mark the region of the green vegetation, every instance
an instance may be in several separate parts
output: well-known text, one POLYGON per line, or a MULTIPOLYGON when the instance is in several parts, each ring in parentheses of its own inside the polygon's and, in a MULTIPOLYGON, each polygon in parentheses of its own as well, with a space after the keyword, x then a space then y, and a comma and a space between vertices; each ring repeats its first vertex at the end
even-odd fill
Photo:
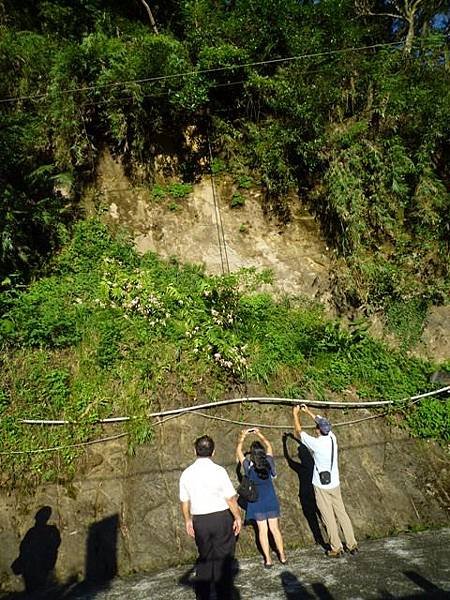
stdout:
MULTIPOLYGON (((0 428, 3 452, 65 446, 107 434, 95 421, 109 416, 128 415, 135 417, 126 426, 131 450, 152 436, 152 423, 145 415, 160 406, 161 399, 172 397, 179 406, 220 398, 234 385, 245 382, 260 385, 268 395, 306 396, 324 399, 350 389, 362 398, 401 399, 428 389, 432 365, 388 348, 368 335, 366 325, 360 322, 347 329, 326 318, 321 307, 301 297, 275 302, 268 294, 257 291, 260 284, 269 282, 268 274, 247 270, 225 277, 208 277, 199 267, 163 261, 153 254, 138 257, 126 239, 113 239, 105 227, 96 220, 78 223, 72 240, 54 260, 47 276, 35 281, 26 290, 4 296, 4 313, 0 323, 2 381, 0 388, 0 428), (69 427, 31 427, 18 424, 24 418, 63 418, 80 423, 69 427)), ((32 480, 49 479, 68 474, 81 450, 74 448, 52 453, 1 456, 2 470, 17 485, 32 480)), ((428 421, 422 418, 423 404, 407 418, 420 435, 450 438, 442 402, 430 401, 428 421)))
POLYGON ((151 193, 153 198, 156 200, 160 200, 168 198, 177 199, 181 199, 186 197, 192 193, 193 189, 192 185, 178 182, 166 185, 155 185, 153 188, 151 193))
POLYGON ((444 440, 448 442, 450 439, 450 403, 441 401, 434 399, 427 399, 422 402, 418 408, 407 415, 407 422, 416 435, 425 438, 435 438, 444 440))
MULTIPOLYGON (((442 0, 429 0, 418 10, 392 18, 378 13, 380 2, 346 0, 261 0, 161 2, 153 6, 158 32, 150 24, 142 2, 120 0, 6 0, 0 4, 0 330, 2 373, 0 408, 2 452, 72 444, 103 434, 95 420, 108 415, 129 414, 130 449, 152 435, 146 415, 160 397, 175 396, 181 404, 218 397, 237 383, 253 381, 271 393, 322 397, 350 390, 363 398, 402 398, 429 388, 430 364, 408 357, 405 351, 417 341, 428 305, 448 302, 450 286, 449 268, 450 96, 446 6, 442 0), (298 192, 319 221, 333 255, 335 301, 340 309, 357 308, 369 315, 381 310, 400 343, 396 353, 369 337, 361 323, 346 329, 325 318, 319 306, 290 298, 280 303, 256 291, 263 276, 247 271, 226 278, 208 277, 198 268, 160 260, 154 254, 139 258, 125 239, 113 239, 98 222, 83 222, 79 202, 86 185, 94 182, 102 149, 106 147, 120 159, 131 182, 150 188, 155 202, 166 201, 168 210, 179 211, 195 180, 208 173, 231 176, 234 186, 233 206, 243 205, 243 190, 260 185, 265 209, 287 222, 290 216, 286 195, 298 192), (84 423, 68 428, 25 428, 17 422, 23 416, 62 417, 84 423), (174 164, 178 183, 154 185, 162 174, 174 179, 174 164)), ((69 448, 56 454, 10 455, 1 459, 3 471, 19 483, 29 477, 53 479, 62 463, 69 469, 79 450, 69 448)), ((406 421, 415 433, 449 439, 448 405, 431 400, 406 413, 406 421)), ((407 10, 417 3, 384 1, 381 14, 407 10)), ((239 230, 244 236, 250 225, 242 224, 239 230)))
POLYGON ((235 192, 232 196, 230 204, 231 208, 237 208, 241 207, 245 205, 245 200, 244 196, 240 193, 239 192, 235 192))
POLYGON ((238 177, 237 177, 236 181, 235 181, 238 187, 239 188, 246 189, 250 189, 254 183, 253 178, 248 175, 242 175, 238 177))
POLYGON ((415 298, 404 302, 388 302, 386 313, 387 323, 391 331, 396 334, 397 338, 400 340, 401 346, 405 349, 412 347, 419 341, 423 328, 424 321, 427 311, 427 304, 422 300, 415 298))

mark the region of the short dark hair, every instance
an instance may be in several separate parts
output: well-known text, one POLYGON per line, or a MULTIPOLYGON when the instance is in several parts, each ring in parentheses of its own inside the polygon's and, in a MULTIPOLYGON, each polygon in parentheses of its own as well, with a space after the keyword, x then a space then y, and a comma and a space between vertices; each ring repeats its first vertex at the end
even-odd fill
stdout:
POLYGON ((195 446, 196 455, 200 457, 209 457, 213 454, 215 446, 213 439, 207 435, 205 435, 196 439, 194 446, 195 446))

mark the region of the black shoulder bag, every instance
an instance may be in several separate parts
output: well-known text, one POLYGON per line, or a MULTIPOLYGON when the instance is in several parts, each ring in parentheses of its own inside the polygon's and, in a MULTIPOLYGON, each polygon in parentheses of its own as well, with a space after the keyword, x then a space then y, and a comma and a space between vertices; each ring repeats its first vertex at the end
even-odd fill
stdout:
POLYGON ((246 475, 244 475, 240 484, 237 489, 237 494, 242 498, 248 502, 255 502, 258 498, 258 489, 255 482, 246 475))
MULTIPOLYGON (((332 447, 331 460, 330 471, 326 471, 318 472, 319 474, 320 481, 322 485, 328 485, 331 481, 331 474, 334 458, 334 442, 332 436, 331 439, 332 447)), ((316 465, 316 470, 318 471, 317 467, 316 465)))

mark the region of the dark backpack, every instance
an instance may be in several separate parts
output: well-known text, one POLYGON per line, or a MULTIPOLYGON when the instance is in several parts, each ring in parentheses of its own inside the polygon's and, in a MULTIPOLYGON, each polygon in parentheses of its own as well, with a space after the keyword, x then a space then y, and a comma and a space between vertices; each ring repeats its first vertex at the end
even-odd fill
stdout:
POLYGON ((255 502, 258 498, 258 489, 256 485, 255 481, 251 480, 247 475, 244 475, 240 484, 237 489, 237 494, 242 498, 248 502, 255 502))

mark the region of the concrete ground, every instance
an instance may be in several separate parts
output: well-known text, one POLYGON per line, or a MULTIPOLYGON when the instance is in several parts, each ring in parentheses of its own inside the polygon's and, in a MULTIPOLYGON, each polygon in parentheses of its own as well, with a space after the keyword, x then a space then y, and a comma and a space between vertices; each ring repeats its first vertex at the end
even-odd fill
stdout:
MULTIPOLYGON (((288 554, 288 565, 275 564, 272 569, 264 569, 261 560, 254 558, 239 560, 239 570, 234 582, 236 600, 305 600, 434 599, 450 599, 450 528, 440 530, 406 534, 393 538, 365 541, 360 543, 360 552, 354 556, 346 555, 340 559, 326 558, 320 548, 292 551, 288 554)), ((192 570, 188 567, 170 568, 159 574, 137 576, 111 581, 106 588, 88 590, 79 585, 74 588, 67 587, 58 597, 73 600, 187 600, 196 598, 189 580, 192 570)))

